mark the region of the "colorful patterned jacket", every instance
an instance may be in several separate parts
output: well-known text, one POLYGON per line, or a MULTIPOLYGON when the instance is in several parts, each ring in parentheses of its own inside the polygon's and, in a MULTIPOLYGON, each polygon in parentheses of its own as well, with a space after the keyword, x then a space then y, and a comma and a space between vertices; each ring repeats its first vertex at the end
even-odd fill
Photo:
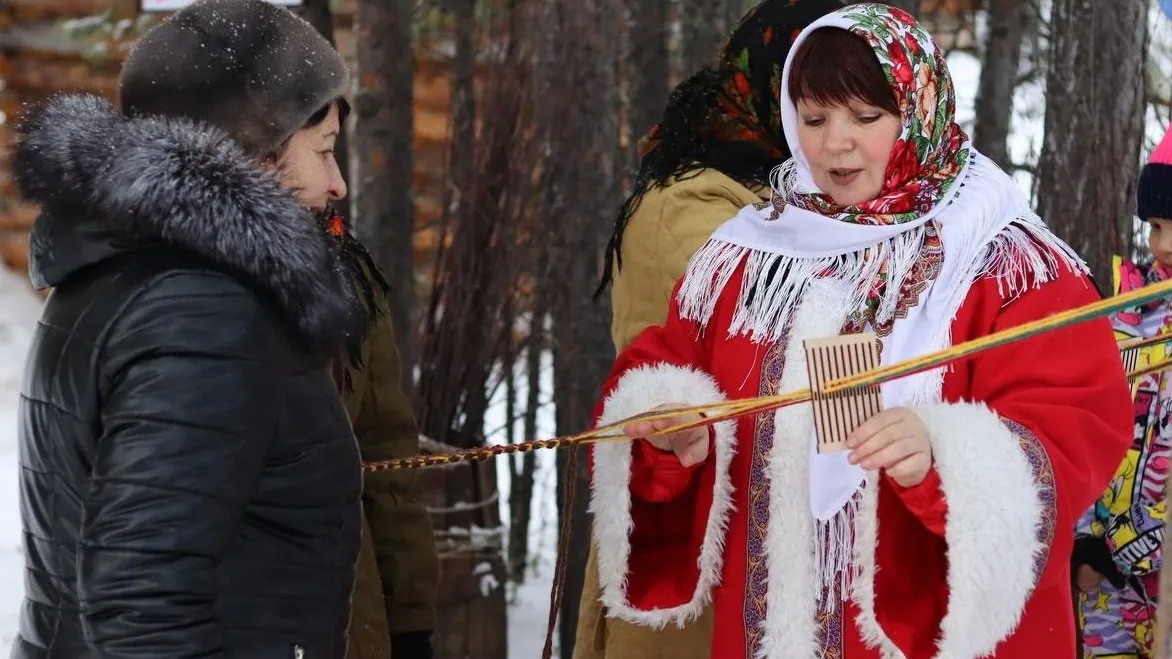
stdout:
MULTIPOLYGON (((1133 385, 1135 417, 1135 434, 1134 443, 1109 486, 1095 506, 1087 531, 1092 536, 1104 539, 1117 569, 1125 578, 1153 573, 1160 569, 1162 539, 1167 503, 1165 495, 1169 458, 1172 453, 1172 371, 1142 376, 1133 385)), ((1172 332, 1172 300, 1161 301, 1119 312, 1112 318, 1117 338, 1151 337, 1172 332)), ((1151 262, 1137 264, 1116 258, 1115 293, 1126 292, 1169 277, 1172 273, 1151 262)), ((1137 367, 1172 359, 1172 349, 1166 343, 1142 349, 1137 367)))

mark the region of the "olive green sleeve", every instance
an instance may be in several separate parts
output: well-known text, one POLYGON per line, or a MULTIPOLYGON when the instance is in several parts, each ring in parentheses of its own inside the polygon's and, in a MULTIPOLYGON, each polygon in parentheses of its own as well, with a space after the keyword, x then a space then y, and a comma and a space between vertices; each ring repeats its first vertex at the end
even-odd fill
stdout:
MULTIPOLYGON (((415 497, 416 470, 400 469, 365 474, 363 499, 384 592, 390 634, 434 630, 436 623, 435 605, 439 566, 430 518, 426 509, 415 497)), ((419 452, 419 434, 409 400, 401 384, 401 362, 385 298, 379 298, 379 315, 367 338, 364 350, 363 386, 362 399, 353 423, 364 462, 412 456, 419 452)))

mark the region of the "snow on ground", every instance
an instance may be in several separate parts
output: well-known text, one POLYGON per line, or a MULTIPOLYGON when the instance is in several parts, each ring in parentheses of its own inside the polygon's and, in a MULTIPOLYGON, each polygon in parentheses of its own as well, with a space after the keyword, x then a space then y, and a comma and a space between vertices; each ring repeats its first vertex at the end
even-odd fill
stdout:
POLYGON ((6 653, 18 629, 18 616, 23 593, 23 561, 20 545, 21 530, 18 505, 16 439, 16 412, 23 365, 33 329, 40 313, 41 301, 32 291, 24 277, 0 266, 0 652, 6 653))
MULTIPOLYGON (((548 450, 536 453, 537 465, 529 541, 530 562, 526 582, 519 587, 509 586, 509 659, 533 659, 541 656, 548 624, 549 600, 557 546, 556 453, 548 450)), ((552 356, 546 352, 542 357, 540 384, 541 392, 536 426, 538 438, 554 437, 556 428, 552 401, 552 356)), ((494 444, 507 443, 507 418, 504 386, 492 390, 485 422, 488 442, 494 444)), ((502 520, 509 520, 510 458, 496 458, 502 520)), ((517 400, 523 402, 527 396, 525 359, 520 358, 513 374, 517 400)), ((514 437, 521 438, 524 431, 522 419, 512 419, 514 437)))
MULTIPOLYGON (((512 593, 515 598, 509 612, 509 659, 536 659, 542 656, 548 621, 550 590, 553 586, 551 577, 553 566, 551 554, 549 565, 512 593)), ((553 657, 559 657, 557 638, 555 634, 553 657)))

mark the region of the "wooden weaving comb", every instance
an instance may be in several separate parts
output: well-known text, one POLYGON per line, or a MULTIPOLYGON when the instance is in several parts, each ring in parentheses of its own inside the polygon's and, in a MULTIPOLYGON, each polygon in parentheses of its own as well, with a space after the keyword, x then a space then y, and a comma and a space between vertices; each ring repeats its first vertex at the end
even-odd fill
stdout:
POLYGON ((859 333, 804 341, 815 425, 818 453, 830 453, 846 450, 846 439, 852 431, 882 409, 879 384, 825 394, 821 393, 826 383, 841 378, 848 377, 879 366, 882 345, 874 333, 859 333))

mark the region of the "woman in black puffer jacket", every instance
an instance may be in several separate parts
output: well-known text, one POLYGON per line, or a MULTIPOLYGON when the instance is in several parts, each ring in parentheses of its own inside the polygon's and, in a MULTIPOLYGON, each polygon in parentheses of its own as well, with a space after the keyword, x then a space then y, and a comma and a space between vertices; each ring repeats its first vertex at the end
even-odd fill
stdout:
POLYGON ((260 0, 201 0, 143 36, 122 72, 122 113, 97 98, 64 95, 33 111, 20 126, 16 165, 21 191, 44 208, 33 230, 30 273, 37 285, 52 288, 31 348, 20 407, 21 500, 26 562, 26 595, 14 659, 341 659, 345 654, 350 597, 361 532, 361 468, 358 448, 327 364, 359 326, 353 294, 329 241, 308 210, 346 193, 331 152, 347 73, 338 54, 300 18, 260 0))

